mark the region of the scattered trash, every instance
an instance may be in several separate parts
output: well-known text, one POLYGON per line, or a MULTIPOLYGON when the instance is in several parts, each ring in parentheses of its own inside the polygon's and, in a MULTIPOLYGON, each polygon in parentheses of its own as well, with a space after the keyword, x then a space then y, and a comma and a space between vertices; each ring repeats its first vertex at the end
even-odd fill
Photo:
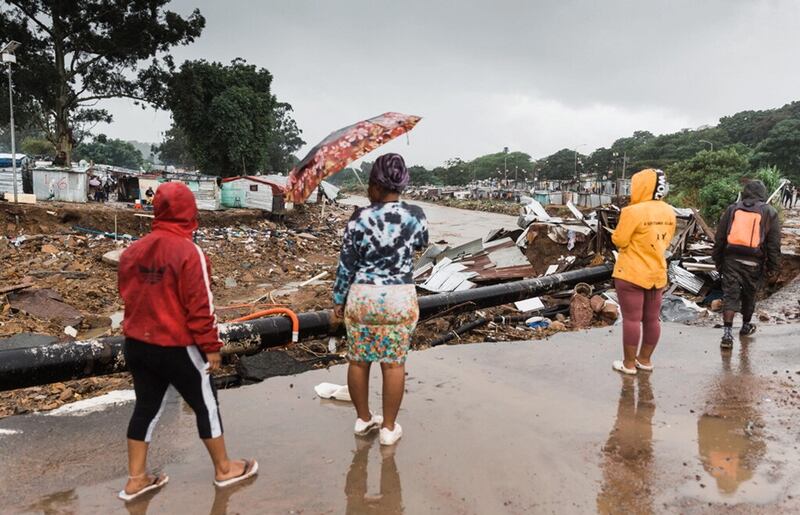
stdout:
POLYGON ((320 383, 314 387, 315 392, 320 398, 351 402, 351 399, 347 385, 340 385, 329 383, 320 383))
POLYGON ((77 329, 71 326, 67 326, 64 330, 64 333, 69 336, 73 338, 77 337, 78 333, 77 329))
POLYGON ((521 301, 515 302, 515 306, 519 311, 524 313, 531 312, 539 311, 545 308, 545 306, 540 297, 535 297, 521 301))
POLYGON ((663 296, 661 311, 661 319, 670 322, 689 322, 697 319, 707 311, 688 299, 678 296, 669 294, 663 296))
POLYGON ((123 248, 119 249, 113 250, 103 254, 102 259, 103 262, 113 266, 114 267, 118 267, 119 263, 122 253, 126 250, 123 248))
POLYGON ((532 317, 526 320, 525 324, 532 329, 547 328, 549 327, 551 323, 549 319, 544 317, 539 316, 537 317, 532 317))

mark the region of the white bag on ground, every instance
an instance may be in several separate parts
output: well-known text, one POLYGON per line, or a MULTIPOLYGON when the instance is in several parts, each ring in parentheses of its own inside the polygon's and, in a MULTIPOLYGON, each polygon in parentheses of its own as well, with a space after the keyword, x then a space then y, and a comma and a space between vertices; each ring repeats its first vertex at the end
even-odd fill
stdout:
POLYGON ((351 399, 347 385, 340 385, 329 383, 320 383, 313 388, 319 397, 326 399, 330 399, 350 402, 351 399))

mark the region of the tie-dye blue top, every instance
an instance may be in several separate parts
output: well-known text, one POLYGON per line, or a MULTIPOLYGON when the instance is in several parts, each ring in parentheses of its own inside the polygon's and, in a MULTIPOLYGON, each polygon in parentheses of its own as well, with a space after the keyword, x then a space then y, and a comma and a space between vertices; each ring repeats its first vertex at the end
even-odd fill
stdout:
POLYGON ((333 295, 335 304, 340 305, 345 303, 350 286, 354 284, 392 285, 413 283, 413 264, 414 252, 427 247, 429 238, 426 218, 421 208, 402 202, 389 202, 387 203, 375 203, 367 207, 357 209, 349 221, 345 230, 333 295))

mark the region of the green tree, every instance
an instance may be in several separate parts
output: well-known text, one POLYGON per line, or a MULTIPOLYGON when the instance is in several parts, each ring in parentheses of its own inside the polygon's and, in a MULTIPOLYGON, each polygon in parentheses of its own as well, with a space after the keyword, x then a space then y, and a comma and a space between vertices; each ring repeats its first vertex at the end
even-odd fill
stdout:
POLYGON ((707 150, 702 151, 690 159, 677 163, 668 169, 667 177, 670 184, 678 191, 696 191, 709 183, 724 179, 731 178, 737 180, 750 171, 749 161, 751 153, 745 146, 725 148, 711 152, 707 150))
POLYGON ((271 91, 272 75, 265 69, 249 65, 242 59, 236 59, 227 66, 202 60, 186 62, 170 77, 166 93, 159 104, 172 112, 174 123, 184 134, 191 154, 198 167, 205 172, 225 176, 253 173, 258 171, 287 172, 294 162, 292 154, 304 144, 300 136, 300 131, 291 117, 291 105, 278 101, 271 91))
POLYGON ((765 138, 757 145, 753 159, 755 163, 762 166, 773 165, 787 172, 790 177, 796 181, 800 180, 800 119, 786 119, 774 125, 765 138))
POLYGON ((183 131, 178 127, 174 125, 164 133, 164 141, 159 145, 153 145, 151 148, 153 153, 157 155, 159 160, 164 164, 184 168, 191 169, 196 167, 189 145, 188 139, 183 131))
POLYGON ((537 167, 540 170, 539 177, 544 179, 559 180, 569 180, 574 178, 576 173, 582 173, 583 169, 583 165, 589 157, 579 153, 574 150, 565 148, 537 162, 537 167))
POLYGON ((428 185, 438 185, 442 184, 442 180, 431 171, 423 166, 417 166, 411 166, 408 168, 410 177, 410 183, 417 186, 428 185))
POLYGON ((714 224, 718 223, 722 214, 731 203, 735 202, 742 187, 740 182, 733 177, 728 177, 718 180, 712 181, 703 186, 699 191, 699 203, 701 207, 701 213, 706 220, 714 224))
POLYGON ((107 110, 94 107, 99 100, 121 97, 148 102, 160 87, 164 70, 171 67, 171 58, 164 55, 173 46, 190 43, 201 34, 205 21, 197 9, 186 18, 164 8, 169 0, 132 1, 128 0, 92 0, 70 1, 38 0, 8 0, 0 11, 0 34, 23 43, 17 51, 19 66, 15 68, 14 79, 21 120, 36 124, 56 147, 56 164, 62 165, 70 162, 73 145, 80 140, 84 125, 111 121, 111 115, 107 110))
POLYGON ((784 180, 783 174, 781 172, 776 166, 766 166, 757 170, 755 174, 755 179, 762 181, 765 185, 769 196, 780 187, 784 180))
POLYGON ((105 164, 133 169, 137 169, 143 165, 144 159, 140 151, 134 147, 131 143, 117 139, 108 139, 104 134, 100 134, 92 141, 88 143, 82 143, 76 147, 75 152, 76 158, 92 162, 96 164, 105 164))
POLYGON ((20 149, 23 153, 29 156, 40 157, 52 157, 54 154, 55 148, 49 140, 39 137, 28 137, 21 141, 20 149))

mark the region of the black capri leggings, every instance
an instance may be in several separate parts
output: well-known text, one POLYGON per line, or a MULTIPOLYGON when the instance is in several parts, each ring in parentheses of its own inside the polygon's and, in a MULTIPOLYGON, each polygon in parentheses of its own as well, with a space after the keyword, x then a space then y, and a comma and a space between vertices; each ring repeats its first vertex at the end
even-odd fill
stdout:
POLYGON ((135 407, 128 428, 127 435, 129 439, 147 442, 151 441, 153 431, 164 408, 168 387, 172 384, 193 410, 196 416, 198 431, 201 439, 217 438, 223 434, 222 422, 219 412, 216 390, 206 369, 207 363, 205 355, 197 346, 181 347, 166 347, 145 343, 128 337, 125 341, 124 352, 127 366, 132 375, 136 397, 135 407))

